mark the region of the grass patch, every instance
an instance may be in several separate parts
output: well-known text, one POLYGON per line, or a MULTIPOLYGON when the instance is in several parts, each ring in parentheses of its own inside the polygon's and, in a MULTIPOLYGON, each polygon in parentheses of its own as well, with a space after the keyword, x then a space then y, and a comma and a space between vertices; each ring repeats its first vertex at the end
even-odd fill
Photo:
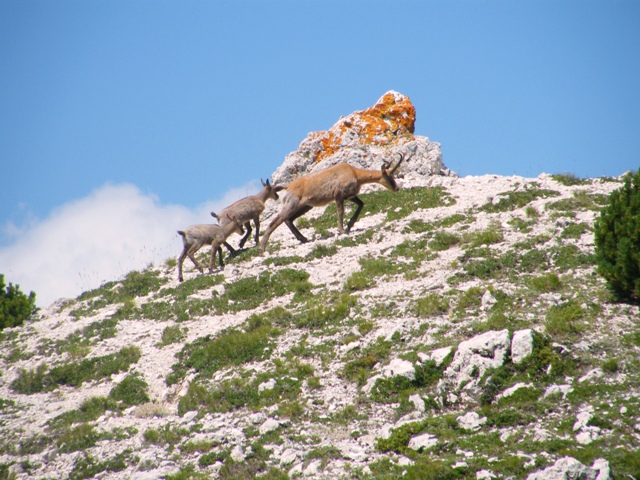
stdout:
POLYGON ((562 288, 562 283, 559 277, 556 273, 549 273, 538 276, 532 278, 528 281, 531 287, 535 290, 542 293, 555 292, 562 288))
POLYGON ((309 299, 304 307, 301 308, 301 313, 296 314, 293 318, 293 323, 296 328, 306 328, 314 330, 323 328, 327 326, 335 326, 347 317, 356 303, 356 298, 346 293, 330 293, 325 296, 317 296, 309 299))
POLYGON ((158 291, 162 285, 166 283, 168 279, 160 277, 161 271, 149 269, 142 271, 133 271, 129 273, 120 281, 114 281, 105 283, 99 288, 82 293, 78 298, 79 301, 87 301, 86 306, 82 306, 75 309, 70 312, 71 315, 77 318, 94 314, 98 310, 108 305, 116 303, 122 303, 128 300, 149 295, 150 293, 158 291))
POLYGON ((579 305, 573 301, 569 301, 561 305, 551 307, 548 312, 545 319, 545 327, 548 334, 559 336, 569 336, 581 333, 584 329, 584 325, 582 321, 586 315, 586 311, 579 305))
POLYGON ((11 387, 16 393, 29 394, 51 391, 60 386, 68 386, 77 387, 88 381, 99 380, 129 369, 130 365, 137 362, 142 355, 138 346, 122 348, 118 353, 84 360, 78 364, 74 363, 63 364, 50 369, 43 364, 33 370, 22 369, 17 379, 12 382, 11 387))
POLYGON ((186 376, 188 371, 192 370, 206 377, 210 377, 220 369, 253 361, 261 360, 268 357, 273 338, 278 333, 269 322, 265 322, 261 325, 251 327, 246 331, 235 329, 228 329, 216 337, 209 335, 202 337, 187 345, 175 356, 180 361, 172 366, 173 372, 168 376, 167 382, 170 386, 186 376))
POLYGON ((497 195, 498 201, 495 200, 480 207, 479 210, 489 213, 494 213, 511 211, 520 208, 524 207, 530 203, 540 198, 548 198, 561 195, 558 191, 546 189, 541 189, 537 183, 533 182, 524 186, 523 190, 518 191, 504 192, 497 195))
POLYGON ((413 314, 420 318, 427 318, 433 316, 446 314, 449 310, 449 300, 435 293, 431 293, 414 301, 411 310, 413 314))

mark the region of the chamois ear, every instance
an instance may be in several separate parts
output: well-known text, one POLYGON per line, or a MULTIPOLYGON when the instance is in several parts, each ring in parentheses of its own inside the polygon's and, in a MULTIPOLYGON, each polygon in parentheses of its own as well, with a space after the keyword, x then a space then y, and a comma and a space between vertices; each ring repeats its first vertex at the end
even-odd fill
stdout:
POLYGON ((265 182, 261 179, 260 179, 262 186, 265 187, 269 184, 269 180, 267 178, 267 182, 265 185, 265 182))
POLYGON ((274 188, 275 192, 278 192, 283 190, 286 189, 286 186, 275 186, 274 188))

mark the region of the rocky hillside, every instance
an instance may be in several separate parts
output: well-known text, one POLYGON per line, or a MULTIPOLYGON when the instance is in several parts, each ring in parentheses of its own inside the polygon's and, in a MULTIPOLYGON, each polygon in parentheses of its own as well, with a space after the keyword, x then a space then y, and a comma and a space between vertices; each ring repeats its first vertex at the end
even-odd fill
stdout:
MULTIPOLYGON (((338 235, 335 206, 315 210, 296 222, 311 241, 301 246, 285 226, 276 230, 263 257, 253 245, 228 261, 226 268, 202 276, 186 262, 185 282, 178 283, 175 258, 133 273, 73 299, 60 300, 21 327, 0 332, 0 478, 188 479, 192 478, 507 479, 607 479, 640 478, 640 325, 638 307, 614 303, 594 267, 592 226, 609 193, 622 184, 618 179, 578 179, 570 175, 541 175, 536 178, 486 176, 461 178, 412 174, 409 166, 396 194, 373 185, 361 196, 366 206, 350 235, 338 235)), ((273 201, 266 216, 278 209, 273 201)))

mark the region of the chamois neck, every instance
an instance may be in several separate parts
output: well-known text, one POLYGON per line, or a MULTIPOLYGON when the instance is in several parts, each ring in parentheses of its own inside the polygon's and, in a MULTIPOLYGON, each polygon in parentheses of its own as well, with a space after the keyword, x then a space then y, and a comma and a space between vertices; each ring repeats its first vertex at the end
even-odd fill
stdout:
POLYGON ((264 203, 265 203, 268 197, 268 192, 267 188, 264 188, 254 196, 257 198, 264 203))
POLYGON ((378 170, 371 170, 355 169, 359 184, 380 183, 382 178, 382 172, 378 170))

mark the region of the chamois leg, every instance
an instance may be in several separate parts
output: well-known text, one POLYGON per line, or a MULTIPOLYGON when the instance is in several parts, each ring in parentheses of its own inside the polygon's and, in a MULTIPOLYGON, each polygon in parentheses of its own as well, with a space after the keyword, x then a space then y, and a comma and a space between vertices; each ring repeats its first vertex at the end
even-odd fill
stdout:
POLYGON ((278 214, 271 222, 263 234, 262 238, 259 243, 259 249, 260 253, 264 253, 266 246, 271 235, 275 229, 283 223, 290 215, 292 209, 290 205, 285 205, 281 211, 278 214))
POLYGON ((249 221, 244 224, 246 231, 246 235, 242 238, 239 244, 239 248, 242 249, 244 245, 250 236, 252 231, 250 221, 249 221))
POLYGON ((212 273, 215 267, 215 258, 216 252, 218 255, 220 265, 222 269, 224 266, 222 255, 222 250, 221 246, 215 243, 216 242, 212 243, 212 249, 209 270, 212 273))
POLYGON ((184 259, 185 259, 187 255, 188 247, 189 246, 185 245, 181 254, 179 257, 178 262, 178 278, 181 283, 183 280, 183 274, 182 272, 184 259))
POLYGON ((198 262, 195 257, 195 255, 202 245, 192 245, 187 252, 188 257, 189 257, 196 267, 200 272, 200 273, 204 273, 202 268, 198 262))
POLYGON ((362 210, 364 205, 364 202, 356 196, 353 197, 349 199, 349 200, 355 203, 356 203, 357 207, 355 212, 349 221, 346 230, 347 233, 349 233, 354 224, 358 218, 358 217, 362 210))
POLYGON ((337 199, 335 200, 338 217, 338 230, 340 234, 344 234, 345 233, 344 228, 343 217, 344 219, 344 201, 341 199, 337 199))
POLYGON ((200 247, 196 245, 185 245, 181 254, 178 260, 178 278, 181 283, 183 280, 183 263, 187 255, 202 274, 202 270, 203 271, 201 267, 193 255, 199 250, 200 247))
POLYGON ((231 256, 234 257, 237 255, 237 252, 227 241, 223 242, 224 245, 230 253, 231 256))
POLYGON ((267 229, 263 234, 262 239, 259 244, 259 249, 260 253, 264 253, 265 249, 266 249, 266 245, 272 232, 283 222, 282 214, 279 214, 269 225, 267 229))
POLYGON ((296 219, 303 215, 312 209, 312 206, 304 206, 296 211, 288 218, 284 222, 289 228, 294 235, 300 242, 305 243, 309 241, 297 228, 293 223, 296 219))
POLYGON ((255 237, 256 246, 258 246, 259 242, 259 232, 260 226, 259 217, 256 217, 254 220, 254 225, 256 230, 255 237))

